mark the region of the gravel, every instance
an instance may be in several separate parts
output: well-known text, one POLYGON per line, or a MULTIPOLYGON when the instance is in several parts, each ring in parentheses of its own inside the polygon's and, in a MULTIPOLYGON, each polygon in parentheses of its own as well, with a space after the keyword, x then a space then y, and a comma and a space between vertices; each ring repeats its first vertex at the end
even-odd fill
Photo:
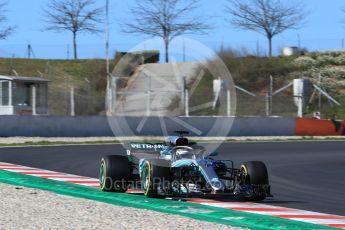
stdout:
POLYGON ((23 187, 9 185, 0 183, 0 229, 28 229, 124 229, 205 229, 241 229, 223 225, 196 220, 176 215, 167 214, 153 211, 113 205, 90 200, 83 199, 60 195, 50 192, 23 187))

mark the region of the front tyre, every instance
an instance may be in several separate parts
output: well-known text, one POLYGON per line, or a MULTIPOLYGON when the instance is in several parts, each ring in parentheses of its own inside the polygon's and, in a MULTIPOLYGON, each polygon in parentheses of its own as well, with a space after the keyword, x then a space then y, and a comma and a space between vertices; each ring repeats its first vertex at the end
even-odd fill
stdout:
POLYGON ((141 186, 145 196, 155 198, 159 197, 163 197, 169 192, 170 184, 172 176, 170 169, 170 164, 168 161, 160 159, 156 159, 152 160, 146 160, 143 166, 141 177, 141 186))
POLYGON ((268 194, 264 188, 264 186, 269 186, 269 182, 267 169, 264 163, 259 161, 250 161, 242 164, 240 168, 240 171, 242 175, 242 185, 246 185, 251 187, 252 191, 252 195, 248 197, 246 197, 247 200, 254 201, 260 201, 265 199, 268 194))
POLYGON ((111 192, 127 192, 128 181, 130 180, 130 163, 126 156, 110 155, 112 156, 106 156, 101 159, 99 178, 100 186, 102 191, 111 192))

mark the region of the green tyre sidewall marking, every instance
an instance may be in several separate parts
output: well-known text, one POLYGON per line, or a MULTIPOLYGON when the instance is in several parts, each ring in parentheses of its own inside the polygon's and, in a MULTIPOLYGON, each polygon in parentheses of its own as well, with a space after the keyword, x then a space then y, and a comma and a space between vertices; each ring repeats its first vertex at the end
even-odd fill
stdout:
POLYGON ((100 182, 100 186, 103 191, 106 185, 106 177, 107 179, 106 171, 107 167, 106 169, 106 162, 104 158, 102 158, 101 162, 99 178, 100 182))
POLYGON ((144 186, 145 192, 144 190, 144 195, 147 196, 149 195, 151 191, 150 190, 152 185, 151 184, 151 166, 149 161, 146 161, 145 163, 144 170, 142 170, 146 173, 144 174, 145 182, 144 180, 145 184, 145 188, 144 186))
POLYGON ((291 220, 283 219, 276 217, 248 213, 226 209, 185 202, 174 201, 162 199, 154 199, 143 196, 123 193, 108 193, 104 192, 99 189, 58 181, 46 179, 0 170, 0 183, 4 183, 49 191, 64 195, 87 199, 116 205, 150 210, 183 216, 199 220, 240 227, 252 229, 289 229, 293 230, 334 229, 333 228, 291 220))

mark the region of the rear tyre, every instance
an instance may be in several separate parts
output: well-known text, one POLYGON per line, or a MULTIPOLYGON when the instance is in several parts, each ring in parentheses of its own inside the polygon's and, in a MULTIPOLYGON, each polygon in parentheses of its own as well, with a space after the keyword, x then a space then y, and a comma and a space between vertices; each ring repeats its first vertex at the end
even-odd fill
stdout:
POLYGON ((246 200, 255 201, 260 201, 266 198, 267 195, 265 190, 261 187, 259 186, 265 185, 269 185, 269 183, 267 169, 264 163, 259 161, 248 161, 250 162, 246 162, 241 165, 240 170, 243 176, 243 179, 242 184, 245 185, 251 185, 255 188, 251 197, 246 197, 246 200), (258 188, 254 186, 259 185, 258 188))
POLYGON ((153 198, 163 197, 169 193, 170 183, 172 180, 172 174, 170 170, 170 162, 160 159, 155 159, 153 160, 146 160, 143 166, 141 174, 141 186, 145 196, 153 198))
POLYGON ((103 191, 110 192, 127 192, 128 181, 130 180, 130 163, 126 156, 110 155, 112 156, 106 156, 101 159, 100 173, 99 176, 100 186, 103 191))

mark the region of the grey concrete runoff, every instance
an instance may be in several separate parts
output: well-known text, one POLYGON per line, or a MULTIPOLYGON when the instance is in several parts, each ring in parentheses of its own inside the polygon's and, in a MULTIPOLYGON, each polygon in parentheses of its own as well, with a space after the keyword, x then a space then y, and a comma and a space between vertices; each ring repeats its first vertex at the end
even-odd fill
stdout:
POLYGON ((60 195, 45 191, 29 188, 4 184, 0 183, 0 195, 1 199, 0 212, 0 229, 14 230, 47 229, 144 229, 162 229, 163 225, 165 229, 242 229, 233 227, 202 221, 192 219, 176 215, 166 214, 153 211, 128 207, 123 207, 94 201, 60 195))
POLYGON ((265 117, 146 117, 114 117, 109 119, 104 116, 78 116, 74 117, 62 116, 0 116, 0 137, 26 136, 29 137, 98 137, 121 136, 165 136, 165 134, 171 134, 176 130, 191 130, 191 135, 203 137, 209 136, 222 137, 259 136, 295 136, 295 118, 265 117), (223 128, 231 125, 231 129, 223 128))

